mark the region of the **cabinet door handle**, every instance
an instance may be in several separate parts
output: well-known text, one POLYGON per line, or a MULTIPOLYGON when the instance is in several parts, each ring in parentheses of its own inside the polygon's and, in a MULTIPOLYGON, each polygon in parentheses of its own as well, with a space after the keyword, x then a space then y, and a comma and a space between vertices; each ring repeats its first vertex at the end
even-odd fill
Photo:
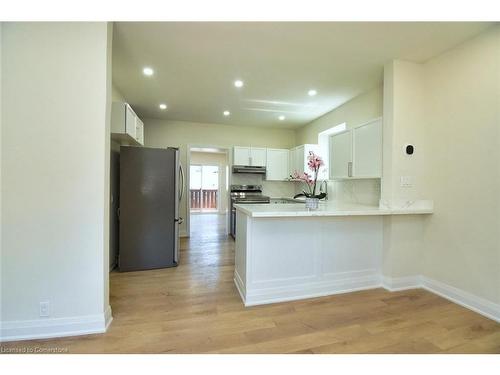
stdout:
POLYGON ((352 177, 352 162, 348 162, 348 177, 352 177))

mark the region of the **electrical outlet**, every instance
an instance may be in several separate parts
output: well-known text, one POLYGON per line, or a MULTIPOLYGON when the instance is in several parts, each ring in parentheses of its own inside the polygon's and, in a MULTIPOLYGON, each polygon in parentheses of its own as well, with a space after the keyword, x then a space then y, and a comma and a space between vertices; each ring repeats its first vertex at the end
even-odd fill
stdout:
POLYGON ((40 317, 48 317, 50 314, 50 302, 48 301, 43 301, 41 302, 39 307, 40 309, 39 313, 40 317))
POLYGON ((414 183, 414 179, 413 176, 401 176, 400 179, 400 186, 405 188, 409 188, 413 187, 414 183))

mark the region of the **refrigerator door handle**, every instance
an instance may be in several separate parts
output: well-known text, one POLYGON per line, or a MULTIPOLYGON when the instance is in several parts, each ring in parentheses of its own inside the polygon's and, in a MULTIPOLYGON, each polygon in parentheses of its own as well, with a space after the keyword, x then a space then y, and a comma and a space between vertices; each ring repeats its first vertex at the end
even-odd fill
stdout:
POLYGON ((177 237, 175 237, 174 242, 174 263, 177 265, 179 261, 179 238, 177 237))
POLYGON ((181 164, 179 164, 179 168, 181 183, 179 195, 179 202, 181 201, 183 197, 184 187, 184 183, 185 179, 184 178, 184 172, 181 164))
MULTIPOLYGON (((179 248, 180 244, 179 241, 179 237, 177 234, 174 239, 174 263, 177 265, 179 262, 179 248)), ((174 219, 174 220, 176 228, 176 233, 178 233, 178 226, 183 223, 183 218, 181 217, 177 218, 174 219)))

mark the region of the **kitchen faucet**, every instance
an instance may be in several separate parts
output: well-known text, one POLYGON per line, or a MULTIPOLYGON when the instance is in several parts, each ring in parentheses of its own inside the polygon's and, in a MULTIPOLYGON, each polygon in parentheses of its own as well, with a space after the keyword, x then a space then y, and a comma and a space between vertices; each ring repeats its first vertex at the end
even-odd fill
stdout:
POLYGON ((320 192, 326 193, 325 194, 325 201, 328 200, 328 184, 327 180, 323 180, 320 185, 320 192), (323 187, 324 185, 324 189, 323 191, 323 187))

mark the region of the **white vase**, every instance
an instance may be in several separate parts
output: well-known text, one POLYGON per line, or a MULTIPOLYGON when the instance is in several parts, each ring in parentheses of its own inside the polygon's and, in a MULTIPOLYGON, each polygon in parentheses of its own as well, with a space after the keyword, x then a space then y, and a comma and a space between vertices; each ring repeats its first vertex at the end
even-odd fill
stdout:
POLYGON ((305 205, 308 210, 317 210, 318 208, 319 200, 318 198, 310 197, 306 197, 305 201, 305 205))

